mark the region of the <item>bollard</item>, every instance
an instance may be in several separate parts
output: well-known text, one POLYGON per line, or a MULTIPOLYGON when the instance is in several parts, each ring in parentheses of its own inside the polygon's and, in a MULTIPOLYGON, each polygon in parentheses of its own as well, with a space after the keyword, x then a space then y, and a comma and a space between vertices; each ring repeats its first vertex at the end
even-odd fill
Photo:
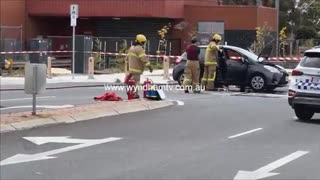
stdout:
POLYGON ((89 57, 88 62, 88 79, 94 79, 94 58, 93 57, 89 57))
POLYGON ((163 68, 164 72, 163 77, 164 80, 169 80, 169 73, 170 61, 169 57, 165 56, 163 58, 163 68))
POLYGON ((49 57, 47 59, 47 77, 50 79, 52 79, 52 60, 55 58, 49 57))

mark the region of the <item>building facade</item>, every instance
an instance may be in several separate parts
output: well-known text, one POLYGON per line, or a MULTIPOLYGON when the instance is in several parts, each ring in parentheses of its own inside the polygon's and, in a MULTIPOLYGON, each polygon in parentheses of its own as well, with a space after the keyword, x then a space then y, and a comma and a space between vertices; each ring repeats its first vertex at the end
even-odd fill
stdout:
MULTIPOLYGON (((202 43, 206 43, 211 33, 213 32, 221 34, 224 38, 224 42, 245 48, 251 45, 255 38, 255 28, 267 23, 273 32, 275 31, 276 23, 276 10, 273 8, 255 5, 241 6, 228 6, 224 5, 218 0, 112 0, 15 0, 0 0, 1 4, 0 8, 1 39, 20 39, 24 42, 37 37, 49 37, 58 39, 58 37, 70 37, 72 33, 72 28, 70 25, 70 4, 79 4, 79 16, 76 29, 76 34, 81 35, 85 35, 104 38, 111 41, 115 39, 125 39, 127 43, 131 43, 136 33, 144 33, 152 42, 157 42, 159 38, 158 30, 169 23, 172 24, 172 28, 168 31, 167 37, 170 41, 170 54, 179 55, 189 41, 195 29, 202 43)), ((155 49, 157 49, 158 43, 153 43, 149 54, 155 54, 155 49)), ((24 43, 24 47, 27 48, 27 43, 24 43)), ((54 50, 62 48, 57 46, 54 50)), ((110 51, 115 51, 111 47, 110 51)))

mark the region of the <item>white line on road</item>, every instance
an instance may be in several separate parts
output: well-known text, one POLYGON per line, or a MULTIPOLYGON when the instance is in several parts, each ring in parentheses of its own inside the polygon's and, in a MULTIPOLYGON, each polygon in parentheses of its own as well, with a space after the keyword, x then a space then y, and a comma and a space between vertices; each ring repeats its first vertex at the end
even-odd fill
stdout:
MULTIPOLYGON (((60 105, 56 106, 52 105, 38 105, 35 107, 40 108, 55 109, 67 108, 74 107, 74 105, 60 105)), ((28 106, 14 106, 10 107, 0 108, 0 110, 16 109, 31 108, 33 107, 30 105, 28 106)))
POLYGON ((308 151, 297 151, 293 153, 276 161, 269 164, 254 171, 238 171, 237 175, 234 178, 234 180, 245 180, 243 179, 250 180, 256 180, 265 178, 278 175, 281 173, 277 173, 271 172, 278 168, 286 164, 303 156, 309 153, 308 151))
MULTIPOLYGON (((16 164, 26 162, 36 161, 50 159, 56 158, 57 157, 51 155, 54 155, 83 148, 101 144, 119 140, 123 139, 122 138, 116 137, 109 137, 111 138, 100 139, 86 140, 86 142, 81 144, 75 145, 53 150, 40 153, 32 154, 18 154, 8 158, 1 161, 0 162, 0 166, 8 165, 12 164, 16 164)), ((78 139, 74 141, 79 141, 79 139, 78 139)))
POLYGON ((176 102, 178 104, 176 105, 183 106, 184 104, 184 102, 179 100, 177 100, 167 99, 172 102, 176 102))
MULTIPOLYGON (((4 99, 0 100, 0 102, 13 101, 17 101, 28 100, 32 100, 32 98, 18 98, 16 99, 4 99)), ((37 99, 42 99, 55 98, 55 96, 44 96, 40 97, 37 97, 37 99)))
POLYGON ((238 134, 231 136, 227 137, 230 139, 234 138, 248 134, 258 131, 264 129, 262 128, 259 128, 255 129, 248 131, 238 134))

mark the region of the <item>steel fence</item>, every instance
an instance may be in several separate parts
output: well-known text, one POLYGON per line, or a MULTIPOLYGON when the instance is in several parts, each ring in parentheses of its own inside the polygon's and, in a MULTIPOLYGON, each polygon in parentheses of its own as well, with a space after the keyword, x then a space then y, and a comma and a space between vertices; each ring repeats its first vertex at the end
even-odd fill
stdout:
MULTIPOLYGON (((8 26, 0 25, 0 51, 20 51, 24 49, 23 36, 23 26, 8 26)), ((24 59, 24 56, 16 54, 12 54, 8 55, 0 55, 0 61, 4 61, 4 59, 9 59, 20 60, 24 59)))

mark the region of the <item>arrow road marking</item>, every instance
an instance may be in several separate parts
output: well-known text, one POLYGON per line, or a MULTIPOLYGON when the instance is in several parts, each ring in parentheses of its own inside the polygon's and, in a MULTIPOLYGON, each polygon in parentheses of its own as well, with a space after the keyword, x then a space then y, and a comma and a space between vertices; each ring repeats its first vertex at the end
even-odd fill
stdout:
POLYGON ((289 155, 274 162, 270 164, 260 168, 255 171, 239 171, 235 177, 234 176, 234 180, 256 180, 260 179, 277 175, 281 174, 279 173, 274 173, 270 172, 272 171, 304 155, 308 153, 310 153, 306 151, 298 151, 289 155))
POLYGON ((69 137, 71 136, 61 136, 57 137, 22 137, 25 139, 35 144, 40 145, 48 143, 72 143, 77 144, 88 143, 97 140, 87 139, 73 139, 69 137))
MULTIPOLYGON (((41 160, 57 158, 51 155, 53 155, 78 149, 96 145, 100 144, 114 141, 122 139, 123 138, 113 137, 109 137, 111 138, 100 139, 88 140, 83 140, 83 142, 85 141, 85 143, 80 144, 63 148, 58 149, 40 153, 30 155, 28 154, 18 154, 1 161, 0 166, 15 164, 26 162, 36 161, 41 160)), ((48 140, 46 141, 41 138, 40 137, 41 141, 40 140, 39 144, 49 142, 59 142, 64 141, 68 143, 79 143, 79 139, 76 139, 72 142, 72 139, 67 140, 66 141, 67 137, 60 137, 60 139, 53 140, 51 136, 51 141, 48 140)), ((34 136, 31 140, 35 140, 34 136)))
POLYGON ((234 138, 248 134, 258 131, 264 129, 262 128, 259 128, 255 129, 241 133, 236 135, 231 136, 227 137, 230 139, 234 138))
POLYGON ((175 100, 169 99, 169 101, 174 102, 178 103, 177 104, 177 105, 182 106, 185 104, 184 102, 179 100, 175 100))

